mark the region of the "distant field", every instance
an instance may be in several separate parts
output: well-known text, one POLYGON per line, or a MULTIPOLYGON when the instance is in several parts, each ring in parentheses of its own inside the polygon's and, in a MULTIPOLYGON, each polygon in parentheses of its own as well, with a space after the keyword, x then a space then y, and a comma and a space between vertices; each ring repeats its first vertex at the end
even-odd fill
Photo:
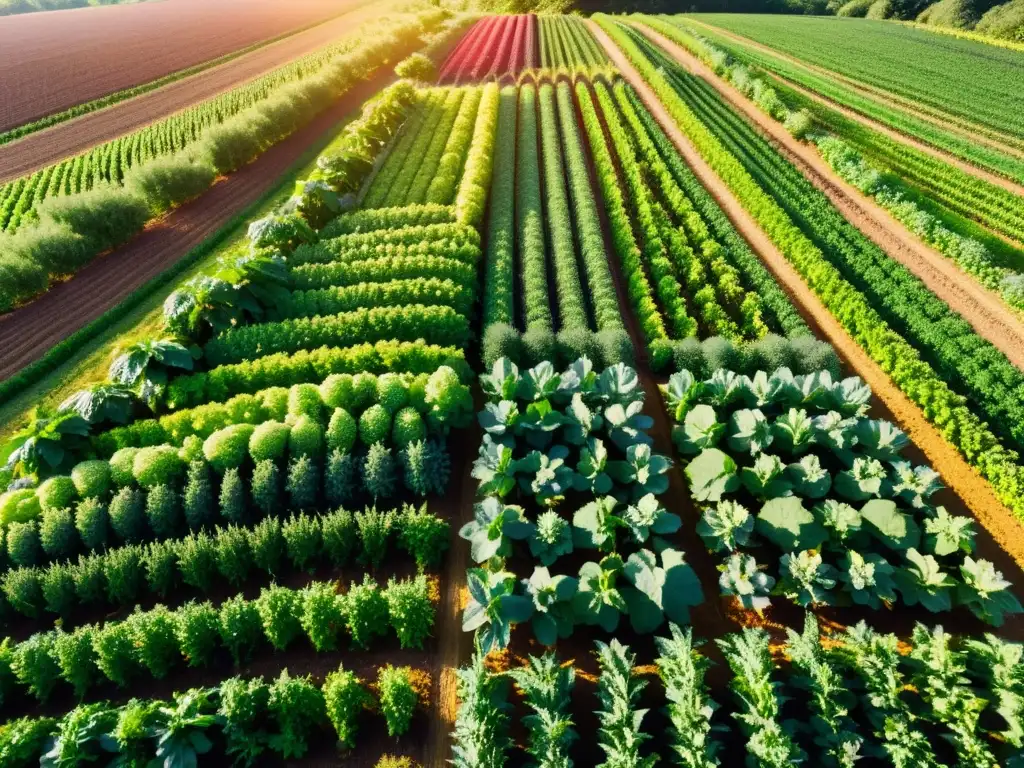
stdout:
POLYGON ((71 10, 62 13, 30 14, 0 19, 0 124, 0 132, 78 104, 149 81, 279 35, 337 15, 358 4, 353 0, 297 0, 285 4, 274 0, 168 0, 157 2, 71 10))
POLYGON ((874 20, 732 14, 695 14, 692 18, 744 36, 809 63, 985 125, 1018 137, 1024 137, 1024 92, 1019 85, 1024 79, 1024 53, 998 48, 977 42, 932 34, 923 30, 874 20))

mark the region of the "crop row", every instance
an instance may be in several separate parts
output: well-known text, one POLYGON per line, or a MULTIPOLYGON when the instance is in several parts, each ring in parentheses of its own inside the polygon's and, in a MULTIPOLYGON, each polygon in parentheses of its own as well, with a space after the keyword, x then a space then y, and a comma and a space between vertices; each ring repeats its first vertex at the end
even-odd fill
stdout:
POLYGON ((552 15, 540 16, 540 67, 545 68, 557 68, 581 66, 599 66, 607 63, 607 57, 587 28, 582 19, 574 16, 552 15))
MULTIPOLYGON (((1015 407, 1011 384, 1021 373, 1009 371, 1002 387, 988 371, 1004 368, 1007 362, 968 330, 967 324, 906 272, 865 241, 792 166, 787 165, 752 131, 674 65, 603 16, 599 20, 650 83, 701 154, 741 200, 762 227, 852 335, 976 468, 992 483, 999 497, 1012 509, 1019 510, 1022 473, 1015 453, 1006 450, 972 409, 1010 413, 1015 407), (935 363, 931 364, 895 330, 900 327, 935 363), (952 388, 971 392, 971 402, 952 388), (943 359, 948 359, 951 370, 945 373, 943 359), (655 61, 664 64, 664 74, 658 71, 655 61)), ((1004 435, 1014 429, 1004 419, 994 418, 990 423, 1004 435)))
POLYGON ((536 67, 539 59, 537 52, 538 18, 532 14, 489 16, 476 23, 466 34, 442 65, 439 76, 439 83, 455 83, 476 82, 486 79, 497 79, 506 76, 516 76, 525 69, 536 67))
MULTIPOLYGON (((642 691, 650 684, 630 649, 617 640, 597 643, 597 742, 608 766, 652 766, 664 761, 703 768, 744 762, 776 768, 805 762, 847 766, 876 753, 898 766, 937 766, 946 764, 932 732, 940 733, 951 745, 958 764, 988 768, 1004 763, 1023 743, 1015 721, 1024 706, 1024 691, 1012 670, 1022 648, 989 636, 983 641, 960 638, 918 624, 905 656, 895 635, 878 634, 862 623, 830 638, 820 638, 817 620, 808 613, 802 633, 789 629, 784 652, 793 666, 782 671, 765 630, 748 628, 715 641, 726 661, 733 702, 724 708, 713 697, 708 674, 714 664, 691 633, 670 625, 670 635, 656 637, 658 656, 654 659, 661 691, 643 694, 643 701, 666 701, 667 733, 646 721, 652 710, 640 707, 642 691), (735 727, 740 738, 728 738, 735 727), (726 725, 730 713, 736 725, 726 725)), ((510 681, 515 683, 531 713, 522 718, 528 737, 522 748, 533 762, 563 764, 582 755, 597 757, 587 740, 579 740, 574 713, 575 670, 551 652, 501 672, 490 671, 479 654, 458 673, 460 705, 455 727, 452 763, 459 768, 515 764, 510 681)))

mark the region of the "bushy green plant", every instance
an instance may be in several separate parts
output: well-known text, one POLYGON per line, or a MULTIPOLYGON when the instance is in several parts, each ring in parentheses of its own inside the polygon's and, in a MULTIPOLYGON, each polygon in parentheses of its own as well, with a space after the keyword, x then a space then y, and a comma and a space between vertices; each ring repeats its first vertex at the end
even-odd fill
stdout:
POLYGON ((192 461, 189 465, 183 499, 183 513, 189 529, 193 531, 200 530, 213 519, 214 511, 214 500, 213 489, 210 477, 209 466, 205 461, 192 461))
POLYGON ((104 602, 106 594, 106 577, 104 567, 105 559, 97 554, 86 556, 81 556, 72 570, 76 596, 81 603, 87 605, 98 605, 104 602))
POLYGON ((392 440, 395 446, 403 448, 412 442, 426 439, 426 426, 421 416, 414 408, 406 407, 398 411, 395 415, 392 433, 392 440))
POLYGON ((384 406, 377 404, 366 409, 359 418, 359 438, 365 446, 372 446, 377 443, 387 440, 391 427, 391 414, 384 406))
POLYGON ((355 513, 355 518, 358 528, 362 545, 358 560, 360 564, 375 568, 379 566, 386 554, 392 531, 395 526, 396 516, 393 510, 378 511, 375 507, 355 513))
POLYGON ((266 518, 254 527, 250 536, 250 546, 254 565, 261 570, 269 574, 274 574, 278 572, 286 552, 286 542, 283 535, 280 521, 276 518, 266 518))
POLYGON ((283 457, 288 447, 291 429, 288 425, 275 421, 266 421, 256 427, 249 439, 249 453, 254 462, 261 462, 267 460, 277 460, 283 457))
POLYGON ((388 625, 388 604, 383 592, 369 575, 365 575, 363 583, 359 585, 353 583, 344 598, 344 609, 348 629, 353 641, 356 646, 365 650, 370 648, 373 638, 386 635, 388 625))
POLYGON ((327 675, 322 689, 328 717, 334 727, 341 745, 350 749, 354 747, 359 717, 362 712, 373 705, 373 699, 361 680, 353 673, 340 666, 338 670, 327 675))
POLYGON ((302 758, 308 749, 308 737, 313 730, 326 720, 326 711, 323 694, 308 678, 291 678, 285 668, 280 677, 271 685, 268 707, 277 725, 277 732, 270 737, 270 746, 285 758, 302 758))
POLYGON ((145 577, 143 563, 143 549, 137 545, 119 547, 110 551, 103 558, 98 560, 102 565, 107 600, 114 605, 130 605, 138 596, 144 585, 145 577))
POLYGON ((280 471, 276 463, 270 459, 260 460, 253 471, 251 492, 253 504, 266 515, 270 515, 277 510, 281 502, 281 484, 280 471))
POLYGON ((76 593, 74 577, 71 566, 64 564, 55 564, 41 571, 41 583, 43 597, 47 611, 66 617, 71 614, 78 602, 76 593))
POLYGON ((336 593, 333 583, 313 583, 302 591, 301 625, 316 651, 333 650, 336 646, 337 637, 345 618, 345 603, 336 593))
POLYGON ((223 476, 219 499, 220 513, 222 517, 230 522, 241 522, 245 519, 246 501, 245 483, 238 468, 233 467, 227 469, 223 476))
POLYGON ((297 419, 303 416, 314 422, 320 422, 323 417, 323 403, 318 386, 310 383, 295 384, 289 389, 287 410, 288 416, 297 419))
POLYGON ((433 82, 437 76, 437 68, 431 58, 421 53, 413 53, 395 65, 395 73, 401 78, 406 78, 428 82, 433 82))
POLYGON ((133 475, 138 483, 145 488, 176 483, 186 470, 186 464, 178 455, 177 448, 167 445, 142 448, 135 455, 133 461, 133 475))
POLYGON ((36 617, 44 604, 40 570, 33 568, 16 568, 9 571, 3 576, 2 587, 7 603, 19 614, 32 618, 36 617))
POLYGON ((320 553, 322 542, 320 525, 316 518, 305 514, 298 514, 292 516, 282 527, 282 534, 286 544, 287 554, 293 565, 298 570, 312 570, 320 553))
POLYGON ((328 503, 332 505, 340 505, 351 499, 359 489, 359 472, 360 464, 352 453, 344 453, 336 448, 328 457, 324 475, 325 496, 328 503))
POLYGON ((337 511, 324 515, 321 519, 322 548, 324 553, 331 564, 337 567, 345 566, 349 561, 358 543, 359 533, 355 517, 348 510, 338 509, 337 511))
POLYGON ((450 474, 450 460, 442 443, 434 440, 410 442, 400 453, 404 484, 408 489, 421 496, 425 496, 434 493, 441 494, 446 490, 450 474))
POLYGON ((214 653, 220 642, 221 622, 217 610, 208 602, 199 603, 191 600, 174 612, 175 636, 182 655, 190 667, 206 667, 212 662, 214 653))
POLYGON ((146 612, 137 608, 126 621, 130 628, 140 662, 155 679, 163 679, 180 658, 181 651, 176 634, 176 622, 173 614, 160 604, 146 612))
POLYGON ((435 614, 430 598, 426 576, 421 575, 414 579, 402 581, 390 579, 384 593, 387 602, 390 623, 399 639, 402 648, 414 648, 421 649, 425 640, 430 636, 435 614))
POLYGON ((261 619, 264 634, 275 650, 285 650, 303 629, 300 620, 304 609, 298 592, 274 585, 263 588, 257 601, 257 609, 261 619))
POLYGON ((19 682, 39 701, 47 701, 60 677, 61 671, 54 654, 55 635, 51 633, 36 633, 15 646, 10 660, 11 668, 19 682))
POLYGON ((386 373, 377 377, 376 386, 376 402, 391 414, 397 413, 408 401, 408 388, 399 375, 392 373, 386 373))
POLYGON ((231 524, 226 528, 217 528, 214 538, 215 543, 217 567, 220 574, 229 584, 239 587, 248 579, 253 563, 253 557, 249 541, 249 534, 247 530, 231 524))
POLYGON ((314 460, 318 459, 323 455, 324 435, 323 430, 318 422, 306 415, 302 415, 297 418, 291 429, 288 444, 289 453, 293 459, 304 457, 314 460))
POLYGON ((127 542, 139 542, 144 540, 149 533, 145 512, 145 498, 141 491, 128 487, 122 487, 114 496, 109 506, 108 513, 111 528, 119 540, 127 542))
POLYGON ((58 630, 54 642, 54 654, 60 669, 61 677, 72 686, 75 696, 80 700, 86 693, 99 679, 99 670, 96 663, 96 653, 93 646, 93 639, 96 631, 94 627, 88 625, 78 628, 70 633, 58 630))
POLYGON ((167 597, 177 584, 178 578, 176 541, 171 540, 154 542, 146 547, 143 559, 148 589, 159 597, 167 597))
POLYGON ((370 448, 363 463, 362 472, 363 484, 367 492, 375 498, 387 498, 393 495, 395 491, 397 470, 395 461, 390 448, 381 443, 374 443, 370 448))
POLYGON ((147 496, 145 513, 151 530, 156 537, 161 539, 170 538, 176 535, 180 527, 181 513, 179 504, 180 498, 176 491, 168 485, 155 485, 150 488, 147 496))
POLYGON ((319 469, 316 463, 308 456, 304 455, 290 462, 286 484, 291 508, 301 510, 316 507, 320 482, 319 469))
POLYGON ((217 563, 217 550, 214 540, 206 533, 201 531, 189 535, 178 542, 177 553, 179 568, 184 583, 203 592, 209 592, 218 576, 217 563))
POLYGON ((83 499, 94 498, 106 498, 111 488, 112 481, 110 463, 102 460, 89 460, 78 463, 71 471, 71 479, 75 486, 79 497, 83 499))
POLYGON ((234 663, 237 667, 250 658, 262 635, 262 623, 255 602, 247 601, 242 595, 237 595, 222 603, 219 612, 221 641, 231 654, 234 663))
POLYGON ((97 630, 93 637, 93 642, 97 666, 104 676, 122 688, 127 687, 140 670, 139 659, 135 646, 134 634, 128 622, 116 622, 107 624, 97 630))
POLYGON ((407 667, 396 668, 389 664, 379 670, 377 683, 379 691, 381 707, 385 717, 389 736, 400 736, 407 732, 419 700, 411 679, 411 669, 407 667))
POLYGON ((398 520, 399 538, 399 546, 413 557, 420 571, 437 567, 449 546, 450 534, 450 526, 446 521, 428 512, 426 504, 418 508, 409 505, 403 509, 398 520))
POLYGON ((240 423, 232 425, 213 433, 204 441, 203 450, 205 458, 216 471, 222 474, 231 468, 240 468, 247 458, 249 441, 256 428, 253 424, 240 423))
POLYGON ((358 432, 357 422, 349 412, 343 408, 335 408, 329 421, 326 433, 327 446, 329 450, 349 453, 354 447, 358 432))
POLYGON ((150 217, 150 211, 145 199, 132 191, 112 184, 100 184, 89 190, 73 195, 49 197, 36 207, 40 219, 53 221, 65 226, 83 237, 95 253, 122 244, 140 230, 150 217))
POLYGON ((103 549, 106 545, 109 535, 109 520, 107 508, 97 497, 89 497, 78 503, 75 512, 74 524, 82 543, 86 549, 91 551, 103 549))
POLYGON ((70 507, 78 497, 78 491, 71 477, 65 476, 54 476, 41 483, 36 492, 43 510, 52 510, 70 507))
POLYGON ((133 468, 134 458, 140 449, 132 447, 127 447, 118 450, 113 454, 109 460, 110 475, 113 482, 117 487, 121 488, 134 484, 134 479, 133 468))
POLYGON ((178 152, 171 154, 153 158, 138 166, 134 167, 125 175, 124 182, 125 186, 147 201, 153 214, 161 213, 200 194, 213 184, 215 173, 213 167, 192 157, 188 153, 178 152))
POLYGON ((37 565, 41 561, 42 553, 38 528, 35 522, 14 522, 9 525, 6 536, 7 554, 8 559, 13 565, 25 567, 37 565))
POLYGON ((265 751, 268 736, 261 726, 268 711, 270 688, 262 678, 246 679, 235 677, 224 681, 220 687, 220 703, 218 714, 224 719, 225 752, 240 764, 251 765, 265 751))

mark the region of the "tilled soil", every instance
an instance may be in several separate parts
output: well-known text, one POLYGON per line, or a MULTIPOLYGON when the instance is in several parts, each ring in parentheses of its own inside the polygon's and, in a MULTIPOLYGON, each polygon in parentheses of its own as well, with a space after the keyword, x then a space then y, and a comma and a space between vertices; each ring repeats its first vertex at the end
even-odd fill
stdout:
MULTIPOLYGON (((222 64, 152 91, 30 134, 19 140, 0 146, 0 183, 11 181, 167 117, 185 108, 211 98, 333 42, 381 11, 371 8, 358 8, 341 16, 222 64)), ((363 0, 348 0, 349 5, 355 7, 363 0)))
POLYGON ((27 305, 0 317, 0 379, 8 378, 43 355, 48 349, 101 315, 133 291, 168 268, 276 185, 281 175, 287 171, 314 141, 355 110, 368 98, 394 79, 393 73, 386 69, 378 75, 357 85, 311 123, 269 149, 249 165, 218 181, 210 190, 155 222, 124 246, 95 259, 67 282, 57 285, 27 305))
POLYGON ((800 170, 814 186, 826 195, 838 211, 888 255, 908 268, 934 293, 965 319, 980 336, 990 342, 1018 367, 1024 367, 1024 324, 999 296, 983 287, 949 260, 920 241, 879 205, 837 175, 813 148, 795 139, 778 123, 763 113, 737 90, 714 75, 710 69, 680 46, 643 24, 635 24, 636 28, 692 73, 706 81, 737 111, 750 120, 781 155, 800 170))
MULTIPOLYGON (((654 92, 601 28, 591 22, 592 30, 624 77, 637 92, 681 155, 739 232, 749 243, 801 311, 818 337, 830 343, 851 371, 870 386, 875 396, 875 412, 894 421, 908 434, 916 448, 910 458, 929 463, 942 477, 947 487, 943 501, 948 509, 963 508, 976 518, 987 533, 979 542, 981 556, 991 559, 1018 588, 1024 585, 1024 540, 1020 533, 1021 525, 995 496, 990 485, 971 468, 956 450, 926 418, 919 408, 896 387, 886 374, 849 335, 731 192, 708 165, 672 119, 654 92)), ((1021 636, 1024 624, 1016 619, 1004 628, 1010 635, 1021 636)), ((905 618, 914 612, 901 609, 898 614, 870 614, 879 617, 905 618)))
POLYGON ((10 16, 0 20, 0 131, 7 130, 63 109, 170 74, 281 34, 337 15, 346 7, 335 0, 215 0, 166 0, 157 2, 87 8, 10 16))

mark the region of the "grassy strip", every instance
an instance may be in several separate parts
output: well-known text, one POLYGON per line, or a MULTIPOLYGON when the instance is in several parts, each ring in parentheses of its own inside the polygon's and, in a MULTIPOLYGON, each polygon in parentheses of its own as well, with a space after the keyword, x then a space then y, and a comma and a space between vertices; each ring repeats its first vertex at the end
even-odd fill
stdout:
POLYGON ((326 20, 319 21, 262 41, 258 41, 246 47, 182 70, 176 71, 162 77, 140 85, 118 91, 43 117, 33 122, 18 126, 0 134, 0 146, 10 143, 28 135, 52 126, 114 105, 157 89, 169 84, 224 64, 261 48, 281 41, 332 21, 357 9, 349 9, 326 20))

